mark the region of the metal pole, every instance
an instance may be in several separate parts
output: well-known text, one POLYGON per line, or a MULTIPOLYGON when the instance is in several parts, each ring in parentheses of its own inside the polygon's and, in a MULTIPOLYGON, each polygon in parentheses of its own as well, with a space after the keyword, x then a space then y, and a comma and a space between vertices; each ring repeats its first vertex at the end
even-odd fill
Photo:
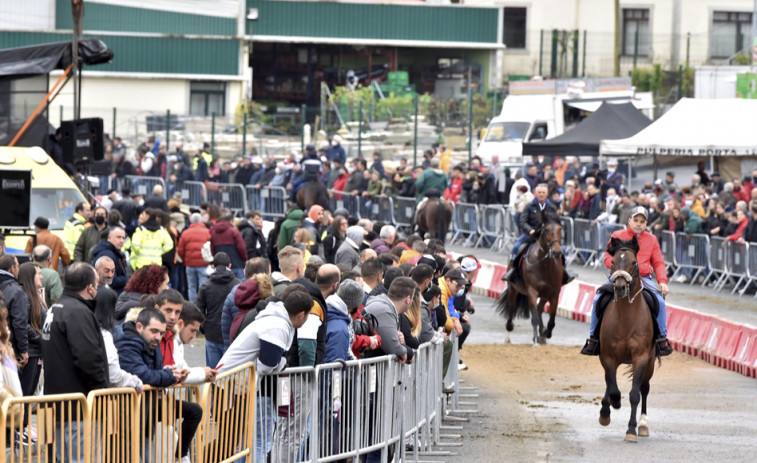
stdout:
POLYGON ((543 28, 540 32, 540 36, 539 55, 539 75, 543 77, 543 58, 544 36, 544 31, 543 28))
POLYGON ((246 147, 247 125, 247 114, 246 110, 243 114, 242 141, 242 157, 246 156, 246 147))
POLYGON ((754 53, 754 48, 757 43, 757 0, 754 0, 753 5, 752 17, 751 32, 752 42, 750 46, 752 57, 751 62, 753 66, 755 64, 754 53))
POLYGON ((359 104, 359 114, 358 137, 358 157, 362 157, 362 135, 363 113, 363 101, 361 100, 359 104))
POLYGON ((468 122, 468 165, 470 165, 472 157, 473 123, 473 102, 472 79, 472 68, 473 67, 469 66, 468 73, 468 103, 469 107, 468 122))
POLYGON ((638 48, 638 42, 639 34, 638 27, 635 31, 634 40, 634 50, 633 63, 633 67, 635 70, 637 64, 638 48))
POLYGON ((687 69, 689 67, 690 49, 690 42, 691 34, 689 33, 687 33, 686 52, 686 65, 687 69))
POLYGON ((613 76, 620 76, 620 42, 619 38, 620 30, 620 0, 614 0, 614 29, 613 27, 614 35, 614 69, 613 76))
POLYGON ((171 120, 170 110, 167 110, 166 119, 166 140, 165 145, 166 149, 166 153, 168 153, 169 149, 170 139, 170 118, 171 120))
POLYGON ((116 126, 117 108, 115 107, 113 107, 113 111, 112 138, 113 140, 116 136, 116 126))
POLYGON ((577 29, 573 31, 573 58, 572 77, 578 77, 578 54, 579 36, 579 32, 577 29))
POLYGON ((419 96, 417 92, 415 93, 414 110, 414 127, 413 150, 413 167, 416 168, 417 166, 417 156, 418 134, 418 125, 419 103, 419 96))
POLYGON ((304 153, 305 149, 304 150, 305 144, 305 134, 306 116, 306 112, 307 108, 306 104, 302 104, 301 109, 301 117, 302 121, 301 126, 301 153, 304 153))
POLYGON ((558 67, 558 58, 557 54, 558 42, 558 30, 553 28, 552 33, 552 38, 551 61, 551 72, 550 74, 553 78, 557 76, 558 72, 557 65, 558 67))
POLYGON ((680 100, 682 97, 682 83, 683 69, 682 65, 679 65, 678 70, 678 77, 677 96, 677 100, 680 100))
POLYGON ((63 122, 64 114, 64 109, 62 105, 60 106, 59 107, 59 125, 63 122))
POLYGON ((493 99, 492 110, 492 117, 496 117, 496 113, 498 104, 498 90, 494 89, 493 99))
POLYGON ((587 30, 584 30, 583 39, 583 47, 582 72, 582 76, 586 76, 586 57, 587 35, 587 30))
POLYGON ((212 111, 211 118, 211 153, 215 153, 215 127, 216 113, 212 111))

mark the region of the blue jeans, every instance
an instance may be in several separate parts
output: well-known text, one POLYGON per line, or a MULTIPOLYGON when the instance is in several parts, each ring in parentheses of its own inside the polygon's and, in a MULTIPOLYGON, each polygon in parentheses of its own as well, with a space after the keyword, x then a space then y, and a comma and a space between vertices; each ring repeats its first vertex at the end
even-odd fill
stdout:
MULTIPOLYGON (((663 337, 667 337, 667 315, 665 302, 659 290, 657 285, 650 276, 646 277, 642 277, 643 283, 645 288, 650 289, 657 299, 659 304, 659 312, 657 318, 657 322, 660 332, 663 337)), ((596 304, 600 296, 599 294, 594 297, 591 315, 590 328, 590 335, 594 333, 598 323, 598 318, 596 314, 596 304)), ((608 280, 605 284, 611 284, 612 282, 608 280)))
POLYGON ((206 271, 207 267, 191 267, 187 266, 185 268, 187 280, 187 286, 188 300, 194 303, 200 286, 209 278, 206 271))
POLYGON ((267 454, 271 451, 273 433, 275 426, 277 415, 272 399, 269 397, 262 396, 256 398, 255 408, 256 450, 256 462, 265 462, 267 454))
POLYGON ((223 343, 217 343, 206 340, 206 365, 212 368, 216 367, 220 361, 222 357, 225 352, 225 347, 223 343))
POLYGON ((513 260, 516 258, 518 251, 521 246, 530 235, 528 234, 522 234, 516 241, 512 247, 510 259, 513 260))
POLYGON ((69 422, 60 422, 56 424, 56 436, 55 440, 56 444, 55 452, 56 456, 56 461, 68 463, 77 463, 84 460, 84 433, 80 433, 78 429, 78 422, 72 421, 69 428, 69 422), (69 451, 72 457, 69 460, 69 451))
POLYGON ((244 268, 231 268, 232 273, 236 276, 235 277, 241 280, 244 279, 244 268))

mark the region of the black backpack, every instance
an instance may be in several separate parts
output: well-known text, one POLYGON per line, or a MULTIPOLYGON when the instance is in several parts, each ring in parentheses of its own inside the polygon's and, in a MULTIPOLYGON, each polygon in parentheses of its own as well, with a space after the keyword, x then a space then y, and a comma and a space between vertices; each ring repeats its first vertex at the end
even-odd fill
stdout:
POLYGON ((356 318, 352 321, 352 326, 354 334, 357 335, 373 336, 377 334, 378 321, 374 315, 367 313, 364 310, 360 312, 360 316, 356 318))

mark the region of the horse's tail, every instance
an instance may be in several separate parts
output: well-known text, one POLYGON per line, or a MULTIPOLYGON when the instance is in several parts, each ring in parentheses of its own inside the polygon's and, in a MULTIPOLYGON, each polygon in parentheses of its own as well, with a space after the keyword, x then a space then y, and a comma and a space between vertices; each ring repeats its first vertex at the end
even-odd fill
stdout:
MULTIPOLYGON (((502 292, 496 301, 494 307, 497 314, 505 318, 509 318, 509 306, 508 301, 510 288, 509 287, 504 291, 502 292)), ((526 295, 519 293, 517 293, 515 300, 515 304, 517 312, 517 316, 521 318, 530 318, 530 309, 528 306, 528 299, 526 295)))
POLYGON ((516 297, 516 302, 517 316, 521 318, 530 318, 531 316, 530 308, 528 303, 528 299, 526 295, 519 293, 516 297))
POLYGON ((446 232, 447 228, 446 219, 446 212, 445 203, 443 199, 439 198, 437 208, 437 225, 438 229, 437 231, 438 235, 438 239, 445 243, 446 240, 446 232))
POLYGON ((505 289, 500 295, 496 301, 494 307, 496 313, 504 318, 508 318, 508 311, 509 313, 508 304, 508 293, 509 289, 505 289))

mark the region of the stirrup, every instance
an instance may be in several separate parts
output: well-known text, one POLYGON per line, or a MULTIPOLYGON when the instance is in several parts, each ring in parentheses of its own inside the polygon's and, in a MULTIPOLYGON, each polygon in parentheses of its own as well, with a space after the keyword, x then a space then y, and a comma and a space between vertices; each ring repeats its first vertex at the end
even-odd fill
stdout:
POLYGON ((675 351, 666 337, 660 337, 655 341, 656 351, 658 356, 667 356, 673 353, 675 351))
POLYGON ((586 342, 580 353, 584 355, 595 356, 599 355, 599 343, 597 339, 589 337, 586 342))

